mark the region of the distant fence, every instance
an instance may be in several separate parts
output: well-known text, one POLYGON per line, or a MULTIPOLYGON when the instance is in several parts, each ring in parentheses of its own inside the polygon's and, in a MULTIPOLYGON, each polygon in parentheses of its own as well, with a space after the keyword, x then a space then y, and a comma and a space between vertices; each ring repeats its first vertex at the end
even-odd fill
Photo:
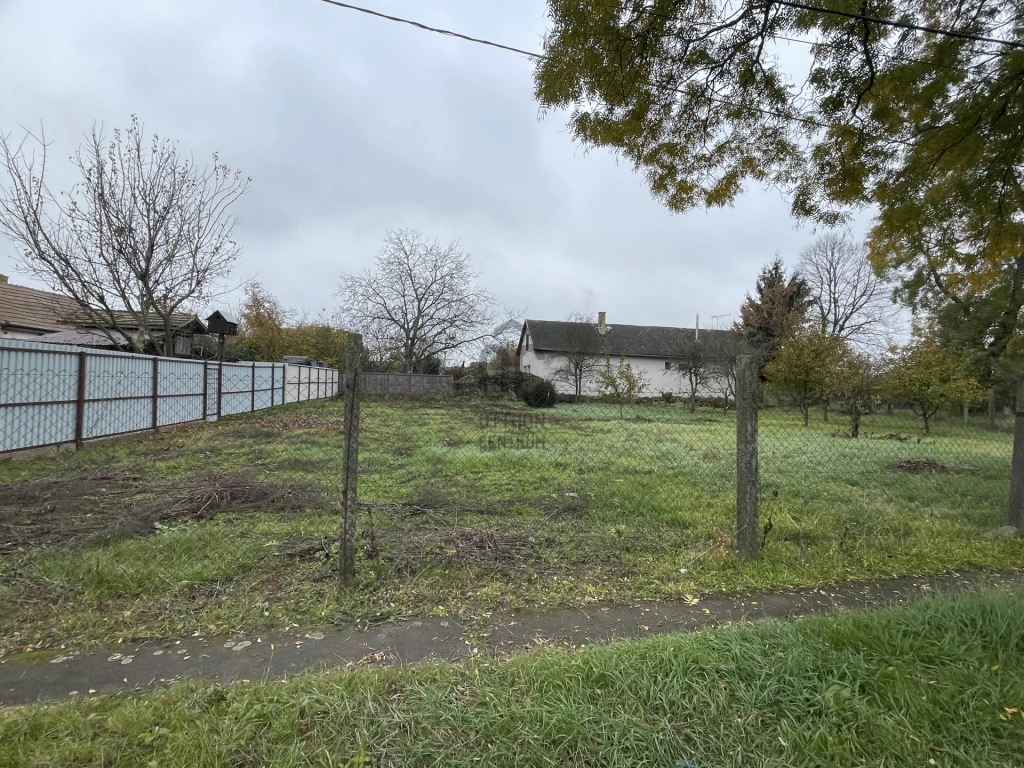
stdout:
POLYGON ((453 378, 449 375, 440 375, 405 373, 375 373, 365 372, 361 375, 363 393, 377 393, 400 394, 405 393, 422 394, 451 391, 453 387, 453 378))
POLYGON ((226 363, 145 356, 47 344, 38 342, 5 340, 0 346, 0 455, 25 449, 68 444, 82 445, 85 441, 204 420, 213 421, 222 416, 256 411, 289 403, 333 397, 340 392, 341 376, 337 370, 277 363, 226 363))

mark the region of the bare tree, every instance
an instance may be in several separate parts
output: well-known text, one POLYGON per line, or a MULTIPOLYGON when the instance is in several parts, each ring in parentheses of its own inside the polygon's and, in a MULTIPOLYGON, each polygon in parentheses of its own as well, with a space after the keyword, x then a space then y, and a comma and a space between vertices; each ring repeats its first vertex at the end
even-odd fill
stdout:
POLYGON ((54 194, 46 183, 48 145, 42 132, 38 138, 28 134, 18 143, 0 134, 0 157, 10 182, 0 193, 0 230, 22 249, 21 267, 59 293, 78 302, 85 317, 118 345, 127 340, 133 350, 140 353, 162 333, 163 354, 173 353, 172 315, 211 297, 236 262, 241 249, 231 237, 237 219, 227 211, 247 190, 250 180, 220 162, 215 152, 211 167, 199 167, 191 157, 181 155, 175 142, 154 135, 147 140, 136 116, 126 131, 115 130, 110 141, 97 126, 71 159, 82 180, 67 193, 54 194))
POLYGON ((808 322, 824 334, 838 337, 862 347, 882 347, 891 323, 898 315, 898 309, 891 299, 888 287, 875 273, 868 261, 866 248, 839 232, 831 231, 819 236, 802 253, 797 270, 807 288, 808 322))
POLYGON ((560 349, 551 356, 558 362, 551 378, 572 387, 577 402, 582 394, 584 386, 588 381, 594 380, 596 372, 603 366, 605 358, 605 349, 592 317, 580 312, 572 312, 562 326, 563 332, 558 345, 560 349))
POLYGON ((728 331, 709 331, 706 338, 702 341, 706 350, 706 361, 709 374, 709 386, 713 386, 721 393, 723 400, 723 410, 728 410, 730 400, 735 402, 737 390, 737 358, 741 355, 753 354, 754 349, 746 342, 742 330, 738 327, 728 331))
POLYGON ((463 250, 457 240, 443 246, 436 240, 430 241, 415 229, 388 231, 373 268, 359 275, 343 274, 337 294, 340 301, 339 315, 345 327, 361 332, 378 354, 400 360, 406 372, 416 372, 433 360, 442 360, 451 353, 495 338, 496 301, 493 295, 475 282, 479 275, 473 271, 471 256, 463 250))
POLYGON ((709 365, 707 348, 703 341, 695 338, 686 342, 677 352, 673 367, 678 376, 689 391, 689 409, 691 413, 695 412, 697 394, 706 387, 710 380, 712 372, 709 365))

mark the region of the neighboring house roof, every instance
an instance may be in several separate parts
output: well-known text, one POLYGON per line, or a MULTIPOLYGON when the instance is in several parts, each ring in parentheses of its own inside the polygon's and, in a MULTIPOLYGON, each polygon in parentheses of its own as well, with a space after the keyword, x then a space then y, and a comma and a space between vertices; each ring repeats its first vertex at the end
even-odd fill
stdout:
POLYGON ((24 286, 8 283, 6 276, 0 276, 0 327, 8 327, 43 333, 61 330, 71 327, 66 317, 80 311, 78 303, 64 296, 24 286))
MULTIPOLYGON (((84 311, 78 302, 66 296, 10 283, 5 275, 0 275, 0 327, 8 327, 37 332, 41 334, 80 328, 108 327, 109 323, 94 318, 84 311)), ((173 330, 188 333, 206 333, 206 327, 194 314, 174 313, 171 317, 173 330)), ((138 330, 139 324, 129 312, 117 311, 114 315, 117 325, 126 331, 138 330)), ((162 329, 162 322, 154 316, 151 330, 155 333, 162 329)))
MULTIPOLYGON (((196 315, 185 313, 171 313, 171 330, 195 333, 206 333, 206 326, 196 315)), ((106 321, 107 313, 99 313, 95 318, 78 308, 75 313, 69 317, 70 324, 82 328, 113 327, 113 324, 106 321)), ((139 330, 140 324, 133 314, 127 311, 114 311, 112 315, 116 325, 125 331, 139 330)), ((157 334, 163 330, 163 321, 155 315, 149 318, 150 331, 157 334)))
MULTIPOLYGON (((677 357, 686 345, 697 339, 707 341, 722 335, 732 335, 732 331, 685 328, 615 324, 606 326, 605 334, 599 334, 597 324, 558 321, 528 320, 524 322, 523 335, 529 330, 532 347, 538 351, 567 352, 571 339, 579 339, 579 329, 586 327, 592 331, 595 341, 595 351, 612 356, 631 356, 665 358, 677 357)), ((519 344, 521 354, 522 336, 519 344)))
MULTIPOLYGON (((37 340, 41 342, 77 346, 103 348, 116 348, 129 347, 130 343, 122 333, 111 332, 115 339, 119 339, 120 343, 116 344, 101 330, 93 328, 79 328, 42 335, 37 340)), ((131 335, 137 337, 138 331, 131 335)))

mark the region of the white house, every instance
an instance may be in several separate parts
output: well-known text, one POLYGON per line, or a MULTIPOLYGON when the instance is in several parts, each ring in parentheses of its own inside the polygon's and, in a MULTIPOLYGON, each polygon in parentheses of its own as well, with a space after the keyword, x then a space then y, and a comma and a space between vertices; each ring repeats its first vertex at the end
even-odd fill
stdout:
MULTIPOLYGON (((656 396, 663 392, 689 396, 689 386, 678 370, 678 362, 684 351, 695 342, 707 343, 706 349, 709 356, 722 347, 714 344, 734 335, 732 331, 707 330, 691 328, 606 324, 606 312, 599 312, 597 324, 536 320, 526 320, 523 325, 517 352, 520 370, 551 380, 561 394, 575 393, 575 382, 571 370, 573 361, 577 361, 577 367, 586 371, 582 378, 581 394, 594 395, 599 393, 595 374, 597 369, 610 363, 614 368, 622 358, 634 368, 645 372, 648 382, 647 396, 656 396)), ((720 396, 726 392, 726 382, 722 376, 712 373, 697 396, 720 396)), ((709 372, 714 370, 714 363, 708 363, 709 372)))

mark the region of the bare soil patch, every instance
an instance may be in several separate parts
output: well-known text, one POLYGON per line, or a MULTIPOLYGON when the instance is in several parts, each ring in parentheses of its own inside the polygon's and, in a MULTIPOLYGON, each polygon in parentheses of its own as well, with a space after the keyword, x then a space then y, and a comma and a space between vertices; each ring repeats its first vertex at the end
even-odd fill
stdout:
POLYGON ((980 473, 980 468, 962 465, 946 465, 930 459, 905 459, 897 462, 891 466, 891 470, 915 474, 957 474, 976 475, 980 473))
POLYGON ((215 473, 157 482, 133 472, 116 473, 104 472, 65 478, 15 483, 0 488, 0 555, 29 548, 81 546, 95 541, 141 537, 154 533, 159 523, 203 520, 225 512, 277 511, 299 511, 319 504, 320 493, 313 489, 292 485, 281 487, 259 480, 247 473, 215 473))

